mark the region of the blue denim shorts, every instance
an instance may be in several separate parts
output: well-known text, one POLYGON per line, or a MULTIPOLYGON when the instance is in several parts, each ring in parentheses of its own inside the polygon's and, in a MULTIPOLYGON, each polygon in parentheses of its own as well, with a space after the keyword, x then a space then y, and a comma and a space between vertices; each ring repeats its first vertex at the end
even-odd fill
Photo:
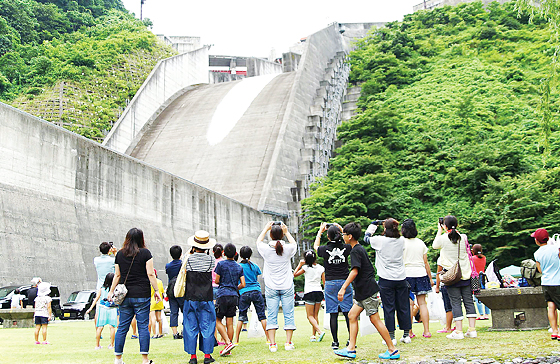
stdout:
POLYGON ((416 295, 421 295, 426 294, 432 291, 431 284, 429 279, 427 275, 423 277, 407 277, 406 279, 407 281, 410 285, 410 291, 416 295))
POLYGON ((339 306, 341 312, 349 312, 352 307, 353 303, 353 291, 351 285, 347 288, 342 302, 338 301, 338 293, 343 284, 344 284, 345 280, 331 280, 325 282, 325 289, 324 293, 325 297, 326 313, 339 313, 339 306))

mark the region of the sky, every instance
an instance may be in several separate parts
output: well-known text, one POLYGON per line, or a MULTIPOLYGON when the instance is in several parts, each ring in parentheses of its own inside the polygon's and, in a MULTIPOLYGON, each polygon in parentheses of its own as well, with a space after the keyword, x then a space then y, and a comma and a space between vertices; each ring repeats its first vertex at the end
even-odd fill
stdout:
MULTIPOLYGON (((205 0, 190 1, 186 0, 145 0, 143 7, 143 18, 149 18, 153 23, 153 32, 157 34, 189 36, 200 36, 202 44, 211 44, 210 54, 217 55, 269 57, 272 51, 276 56, 280 56, 301 39, 326 27, 333 22, 345 23, 366 22, 383 22, 403 19, 403 15, 411 13, 413 6, 423 0, 321 0, 295 0, 267 1, 245 0, 241 1, 205 0)), ((127 9, 139 17, 141 0, 122 0, 127 9)))

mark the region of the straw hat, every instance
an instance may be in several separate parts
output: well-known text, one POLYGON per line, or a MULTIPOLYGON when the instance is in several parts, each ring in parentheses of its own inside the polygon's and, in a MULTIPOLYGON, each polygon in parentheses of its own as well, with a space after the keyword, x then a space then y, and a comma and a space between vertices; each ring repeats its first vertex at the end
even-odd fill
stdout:
POLYGON ((216 240, 209 237, 209 233, 208 232, 203 230, 195 231, 195 235, 189 237, 187 242, 189 245, 203 250, 210 249, 216 244, 216 240))

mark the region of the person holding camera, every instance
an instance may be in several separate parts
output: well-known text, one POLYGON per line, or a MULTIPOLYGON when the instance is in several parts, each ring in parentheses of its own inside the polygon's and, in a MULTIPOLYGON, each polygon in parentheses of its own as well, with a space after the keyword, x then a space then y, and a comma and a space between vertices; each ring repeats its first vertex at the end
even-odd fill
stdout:
POLYGON ((342 301, 339 301, 337 296, 339 291, 348 277, 349 272, 348 258, 352 250, 352 246, 344 242, 342 233, 343 229, 339 224, 328 224, 323 222, 318 231, 314 244, 314 248, 317 252, 317 256, 324 258, 325 280, 325 287, 324 291, 325 299, 326 313, 330 315, 330 329, 333 339, 331 346, 333 350, 339 349, 338 328, 338 317, 339 311, 343 313, 349 333, 350 331, 349 313, 353 304, 353 290, 351 285, 347 286, 342 301), (327 230, 328 244, 320 246, 322 234, 327 230))
POLYGON ((96 290, 99 290, 103 285, 106 277, 108 273, 115 273, 115 255, 117 251, 112 242, 102 242, 99 247, 101 254, 100 256, 94 258, 94 265, 96 269, 97 275, 97 283, 96 290))
POLYGON ((399 340, 403 343, 411 343, 411 339, 409 335, 412 325, 410 312, 409 293, 409 285, 406 279, 406 274, 403 255, 405 240, 400 234, 398 226, 399 222, 391 217, 385 220, 377 220, 372 222, 366 231, 365 238, 365 242, 370 244, 376 253, 375 261, 375 265, 379 279, 378 283, 380 290, 380 294, 384 312, 385 324, 389 332, 393 345, 396 345, 395 332, 395 311, 398 319, 400 329, 404 331, 403 337, 399 340), (383 224, 384 230, 382 236, 372 236, 375 232, 380 224, 383 224))
POLYGON ((467 236, 457 231, 458 222, 455 216, 449 215, 444 218, 440 218, 438 225, 438 232, 433 242, 433 248, 441 250, 440 256, 437 263, 443 267, 443 272, 452 270, 458 262, 461 274, 457 282, 445 283, 451 303, 453 318, 456 325, 456 329, 446 337, 452 339, 477 338, 477 333, 475 327, 477 314, 475 308, 470 284, 471 272, 471 264, 467 250, 468 246, 467 236), (464 306, 469 323, 469 330, 464 334, 462 324, 463 316, 462 303, 464 306))
POLYGON ((291 264, 291 260, 297 250, 297 244, 294 238, 290 234, 286 225, 281 222, 268 222, 258 238, 256 243, 258 251, 263 258, 264 262, 264 272, 263 276, 265 285, 265 294, 267 309, 267 325, 268 337, 270 341, 269 348, 271 352, 277 352, 277 345, 275 339, 276 330, 278 329, 278 313, 281 301, 284 317, 284 328, 287 337, 285 345, 285 350, 292 350, 295 348, 292 342, 293 331, 296 329, 294 316, 295 306, 293 275, 291 264), (263 241, 268 232, 271 240, 268 244, 263 241), (289 243, 286 243, 282 240, 285 235, 289 243))

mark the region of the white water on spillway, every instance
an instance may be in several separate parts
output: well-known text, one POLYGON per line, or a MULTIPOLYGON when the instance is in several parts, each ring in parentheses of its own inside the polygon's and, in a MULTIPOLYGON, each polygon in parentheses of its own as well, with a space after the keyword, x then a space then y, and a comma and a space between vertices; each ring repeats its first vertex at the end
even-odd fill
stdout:
POLYGON ((277 74, 270 74, 261 76, 246 78, 232 88, 228 92, 216 108, 209 125, 206 137, 208 142, 212 146, 218 144, 228 135, 245 113, 254 100, 277 74))

